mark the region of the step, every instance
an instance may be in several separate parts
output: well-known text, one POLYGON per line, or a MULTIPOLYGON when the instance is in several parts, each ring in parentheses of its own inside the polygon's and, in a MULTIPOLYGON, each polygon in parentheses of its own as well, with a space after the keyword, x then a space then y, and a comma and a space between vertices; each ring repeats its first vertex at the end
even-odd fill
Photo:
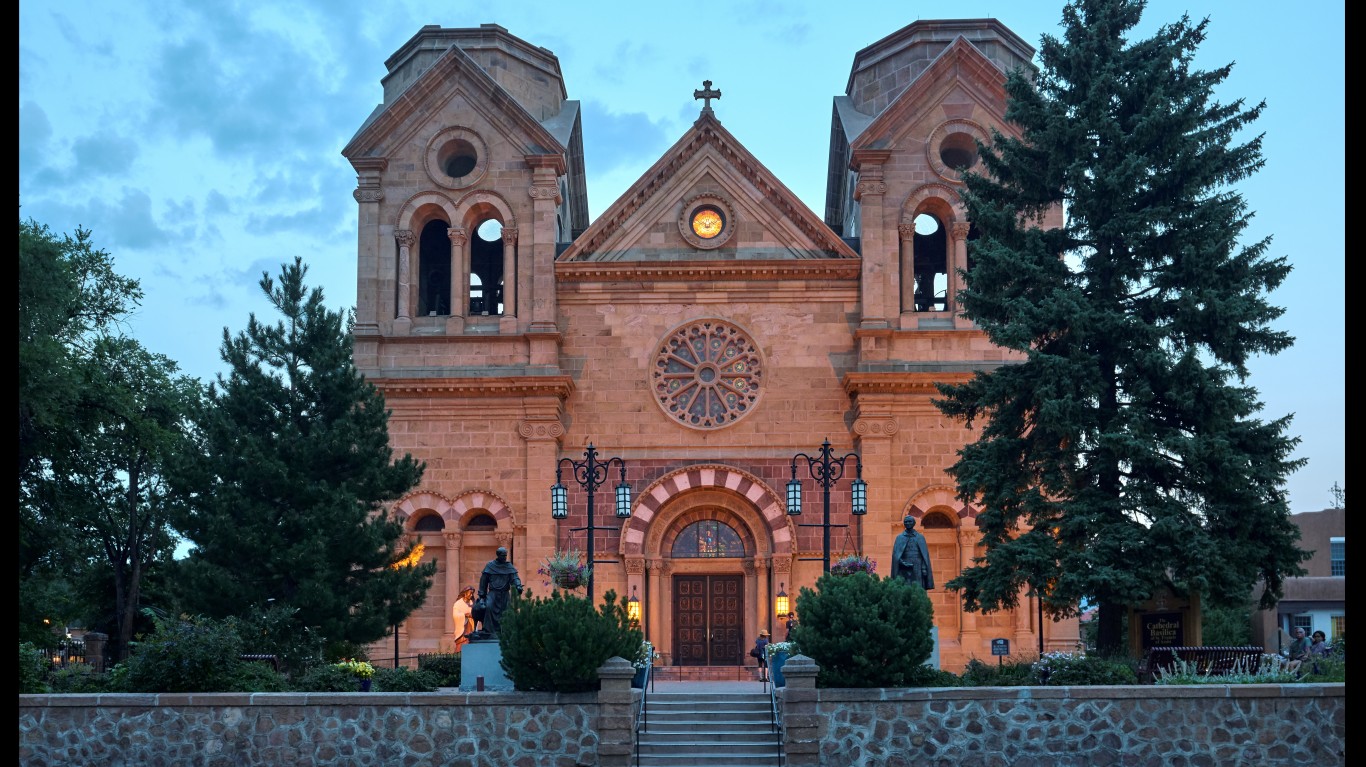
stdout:
POLYGON ((780 764, 781 744, 779 733, 773 728, 770 696, 766 693, 684 692, 653 693, 648 696, 644 729, 638 733, 638 767, 764 767, 780 764))

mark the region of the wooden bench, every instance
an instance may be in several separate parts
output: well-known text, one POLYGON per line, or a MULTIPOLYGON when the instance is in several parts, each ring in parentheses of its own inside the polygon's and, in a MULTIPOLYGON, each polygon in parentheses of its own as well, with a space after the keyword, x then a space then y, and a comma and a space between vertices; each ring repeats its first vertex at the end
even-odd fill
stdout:
POLYGON ((273 654, 243 654, 238 657, 244 661, 255 661, 269 663, 276 672, 280 671, 280 665, 278 657, 273 654))
POLYGON ((1186 668, 1204 675, 1222 675, 1239 671, 1254 672, 1259 668, 1261 659, 1266 652, 1263 647, 1255 645, 1241 646, 1163 646, 1150 648, 1139 666, 1138 673, 1141 683, 1152 683, 1160 669, 1169 674, 1174 670, 1178 659, 1186 664, 1186 668))

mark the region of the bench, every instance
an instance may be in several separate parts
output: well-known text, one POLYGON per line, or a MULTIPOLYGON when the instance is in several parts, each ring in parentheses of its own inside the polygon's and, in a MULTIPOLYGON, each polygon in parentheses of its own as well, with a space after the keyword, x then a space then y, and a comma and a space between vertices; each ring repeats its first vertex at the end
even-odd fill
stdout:
POLYGON ((1186 664, 1187 668, 1204 675, 1223 675, 1237 671, 1256 672, 1260 666, 1261 658, 1266 652, 1263 647, 1255 645, 1241 646, 1163 646, 1150 648, 1138 667, 1138 675, 1141 683, 1152 683, 1160 669, 1168 673, 1174 670, 1178 659, 1186 664))
POLYGON ((277 656, 273 654, 241 654, 238 659, 245 661, 256 661, 269 663, 275 671, 279 672, 280 668, 279 660, 277 656))

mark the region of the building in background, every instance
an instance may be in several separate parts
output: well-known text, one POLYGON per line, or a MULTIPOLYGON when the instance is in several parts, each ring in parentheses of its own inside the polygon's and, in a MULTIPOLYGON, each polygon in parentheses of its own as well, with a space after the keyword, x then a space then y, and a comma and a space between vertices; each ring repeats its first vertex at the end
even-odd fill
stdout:
POLYGON ((1010 357, 957 311, 955 296, 974 230, 961 201, 961 171, 980 167, 975 142, 1014 130, 1004 122, 1006 72, 1031 65, 1034 49, 994 19, 913 22, 855 53, 845 94, 834 96, 823 216, 803 204, 747 147, 765 136, 733 136, 717 116, 725 73, 678 97, 680 106, 697 100, 698 119, 624 195, 589 222, 580 103, 570 99, 555 54, 494 24, 458 29, 425 26, 387 60, 381 102, 342 151, 358 173, 358 280, 353 349, 358 368, 387 398, 392 447, 427 462, 423 484, 394 507, 440 568, 427 603, 398 630, 404 656, 449 649, 455 638, 451 602, 503 545, 534 594, 550 591, 535 572, 559 548, 587 549, 585 533, 594 534, 596 600, 609 590, 641 600, 644 631, 667 665, 740 666, 757 631, 783 632, 778 598, 814 584, 826 559, 859 552, 878 560, 883 576, 905 514, 915 515, 928 541, 937 588, 931 592, 942 668, 958 671, 972 658, 990 658, 992 639, 1011 639, 1018 650, 1075 648, 1077 620, 1041 622, 1035 599, 1022 595, 1018 608, 988 614, 964 613, 955 594, 941 588, 979 554, 975 507, 958 501, 946 469, 974 434, 935 409, 936 386, 1005 364, 1010 357), (615 463, 589 519, 586 486, 562 461, 584 461, 591 445, 600 459, 623 458, 631 517, 614 515, 615 463), (826 496, 804 456, 819 457, 827 439, 833 458, 856 453, 826 496), (796 464, 804 489, 803 515, 792 517, 785 490, 796 464), (855 515, 851 494, 858 463, 867 486, 867 515, 855 515), (552 518, 551 487, 565 485, 568 518, 552 518))
MULTIPOLYGON (((1289 645, 1294 628, 1304 628, 1307 636, 1317 630, 1325 631, 1329 644, 1345 633, 1345 508, 1338 507, 1320 511, 1292 514, 1290 519, 1297 524, 1301 532, 1300 548, 1313 554, 1303 565, 1308 574, 1302 577, 1286 579, 1282 598, 1274 610, 1259 610, 1253 612, 1253 641, 1274 652, 1289 645)), ((1261 592, 1260 583, 1253 595, 1254 605, 1261 592)))

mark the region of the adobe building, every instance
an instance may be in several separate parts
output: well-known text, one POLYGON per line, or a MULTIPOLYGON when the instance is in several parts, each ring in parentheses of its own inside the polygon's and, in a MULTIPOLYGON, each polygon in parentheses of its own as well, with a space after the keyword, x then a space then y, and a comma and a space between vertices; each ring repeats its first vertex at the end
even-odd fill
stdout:
MULTIPOLYGON (((1312 555, 1302 565, 1307 575, 1285 579, 1282 598, 1272 610, 1253 610, 1252 640, 1272 653, 1289 646, 1294 628, 1304 628, 1307 635, 1318 629, 1324 632, 1330 644, 1345 633, 1345 508, 1337 507, 1319 511, 1291 514, 1290 519, 1300 529, 1301 537, 1298 547, 1312 555)), ((1250 598, 1255 607, 1264 586, 1259 582, 1250 598)))
MULTIPOLYGON (((393 448, 427 462, 422 485, 394 506, 439 569, 427 602, 397 633, 402 657, 450 649, 454 636, 453 599, 505 545, 529 590, 543 596, 551 590, 537 569, 555 549, 594 547, 595 602, 610 590, 640 602, 644 630, 668 666, 741 666, 759 629, 785 634, 777 599, 815 584, 826 559, 857 552, 875 558, 884 576, 905 514, 917 516, 932 553, 940 667, 957 672, 971 657, 990 659, 992 639, 1009 639, 1012 654, 1037 652, 1040 631, 1047 650, 1075 648, 1077 621, 1040 623, 1036 601, 1023 595, 1017 610, 966 614, 944 585, 977 555, 976 508, 958 501, 945 469, 972 434, 934 408, 935 386, 1002 365, 1009 356, 958 313, 954 298, 974 230, 959 197, 962 170, 978 166, 974 141, 1013 130, 1004 123, 1006 72, 1030 65, 1034 49, 994 19, 915 22, 855 53, 846 94, 834 96, 824 217, 803 203, 749 151, 714 114, 725 73, 697 89, 698 119, 631 188, 592 222, 589 217, 580 103, 570 98, 555 54, 492 23, 460 30, 427 25, 388 59, 381 102, 342 151, 357 171, 358 275, 354 354, 357 366, 387 397, 393 448), (590 521, 585 462, 605 462, 590 521), (802 515, 791 515, 786 493, 795 469, 803 489, 802 515), (866 483, 866 515, 852 514, 851 487, 859 475, 866 483), (617 518, 615 495, 623 466, 631 516, 617 518), (568 518, 552 518, 551 487, 565 486, 568 518), (827 439, 832 468, 828 507, 819 478, 827 439)), ((389 638, 372 648, 377 659, 394 651, 389 638)))

